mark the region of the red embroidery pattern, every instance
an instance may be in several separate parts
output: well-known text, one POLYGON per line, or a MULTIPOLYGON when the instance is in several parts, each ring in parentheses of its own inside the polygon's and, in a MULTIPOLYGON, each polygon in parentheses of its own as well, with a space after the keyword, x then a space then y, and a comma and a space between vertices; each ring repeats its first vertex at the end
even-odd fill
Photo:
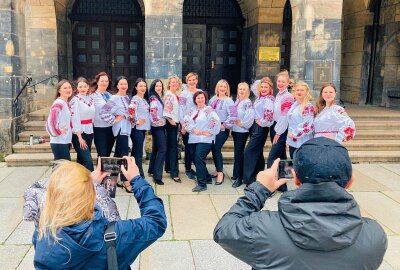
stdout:
POLYGON ((151 109, 150 108, 150 113, 153 121, 157 121, 159 120, 157 116, 158 108, 156 107, 151 109))
POLYGON ((314 106, 310 104, 311 105, 308 105, 305 107, 303 112, 303 116, 307 116, 314 115, 314 106))
POLYGON ((272 122, 273 120, 273 111, 269 109, 266 109, 264 112, 263 119, 267 120, 268 122, 272 122))
POLYGON ((344 141, 348 141, 352 139, 353 138, 354 138, 355 133, 355 129, 349 126, 344 130, 345 137, 344 135, 344 141))

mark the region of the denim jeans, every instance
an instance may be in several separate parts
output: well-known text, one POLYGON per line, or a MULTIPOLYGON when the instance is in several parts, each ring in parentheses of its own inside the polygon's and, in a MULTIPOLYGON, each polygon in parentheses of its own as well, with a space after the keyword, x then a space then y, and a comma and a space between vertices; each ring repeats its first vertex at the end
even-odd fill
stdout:
POLYGON ((207 179, 209 178, 209 174, 206 165, 206 158, 211 149, 212 145, 211 143, 194 143, 196 144, 191 144, 192 156, 193 156, 196 169, 197 184, 202 187, 206 187, 207 183, 207 179))

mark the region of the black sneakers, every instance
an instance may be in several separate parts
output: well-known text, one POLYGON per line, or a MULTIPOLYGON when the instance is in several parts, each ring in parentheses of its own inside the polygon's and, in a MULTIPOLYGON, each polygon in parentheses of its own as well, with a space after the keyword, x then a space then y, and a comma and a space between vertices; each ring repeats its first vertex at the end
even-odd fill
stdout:
POLYGON ((203 187, 198 185, 196 187, 192 189, 192 192, 201 192, 207 190, 207 187, 203 187))

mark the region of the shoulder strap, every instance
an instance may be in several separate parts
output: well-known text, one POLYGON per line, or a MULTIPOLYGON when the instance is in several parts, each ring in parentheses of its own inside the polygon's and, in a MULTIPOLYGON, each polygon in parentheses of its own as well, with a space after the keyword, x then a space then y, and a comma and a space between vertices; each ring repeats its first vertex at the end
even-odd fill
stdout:
POLYGON ((118 266, 116 248, 116 243, 117 235, 115 231, 115 221, 108 223, 106 230, 104 234, 104 240, 106 244, 107 252, 107 254, 108 270, 118 270, 118 266))

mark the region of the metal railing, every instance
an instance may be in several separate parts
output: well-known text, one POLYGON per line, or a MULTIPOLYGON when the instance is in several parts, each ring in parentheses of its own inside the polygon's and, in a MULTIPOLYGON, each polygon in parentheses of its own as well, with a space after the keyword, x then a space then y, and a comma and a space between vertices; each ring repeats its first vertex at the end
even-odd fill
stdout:
POLYGON ((33 88, 34 92, 37 93, 37 91, 35 88, 35 86, 49 80, 53 78, 58 77, 58 75, 53 75, 51 76, 46 78, 32 85, 29 84, 32 82, 32 77, 28 76, 26 81, 22 88, 19 91, 16 97, 13 102, 14 107, 18 102, 18 100, 20 96, 23 92, 24 90, 29 88, 33 88))

